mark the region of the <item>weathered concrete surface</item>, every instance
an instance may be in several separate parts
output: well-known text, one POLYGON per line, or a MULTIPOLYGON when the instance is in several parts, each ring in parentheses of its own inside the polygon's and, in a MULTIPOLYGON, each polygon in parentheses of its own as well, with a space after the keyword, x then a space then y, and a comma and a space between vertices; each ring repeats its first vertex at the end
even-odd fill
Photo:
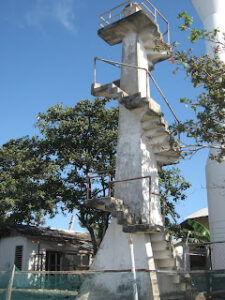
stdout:
MULTIPOLYGON (((131 225, 138 224, 132 236, 133 240, 135 268, 140 269, 154 270, 162 268, 170 269, 175 267, 176 262, 172 252, 168 254, 166 238, 160 230, 163 226, 159 193, 158 175, 159 167, 157 155, 170 151, 174 154, 176 152, 171 146, 169 134, 165 121, 161 113, 160 106, 150 98, 149 82, 144 69, 153 68, 154 64, 169 57, 171 48, 163 41, 162 36, 158 30, 158 26, 144 11, 139 11, 100 30, 98 34, 111 45, 122 42, 122 63, 139 67, 133 68, 126 66, 122 66, 120 83, 118 87, 107 85, 93 87, 92 92, 101 95, 101 88, 104 95, 113 94, 122 104, 119 109, 119 130, 116 169, 116 180, 131 179, 138 177, 151 176, 151 183, 148 178, 114 184, 114 198, 122 200, 125 208, 122 213, 116 212, 108 229, 93 262, 91 269, 96 270, 118 270, 131 269, 130 249, 128 240, 129 234, 123 231, 122 225, 131 225), (153 250, 153 243, 164 242, 160 255, 156 255, 153 250), (165 49, 154 49, 158 45, 163 45, 165 49), (126 224, 124 224, 124 214, 127 214, 126 224), (148 136, 149 130, 154 132, 148 136), (154 234, 150 229, 155 228, 154 234), (150 196, 151 190, 154 194, 150 196)), ((83 299, 101 299, 97 291, 104 293, 104 299, 132 299, 124 295, 120 297, 120 281, 109 280, 105 277, 103 282, 96 281, 89 283, 90 287, 83 299)), ((177 289, 172 278, 164 280, 159 292, 157 273, 148 274, 148 280, 142 290, 139 299, 160 299, 161 290, 165 292, 173 291, 177 289)), ((169 164, 174 160, 169 153, 164 159, 164 165, 169 164)), ((82 290, 85 291, 85 284, 82 290)))
MULTIPOLYGON (((128 239, 130 234, 122 232, 122 226, 117 224, 117 221, 114 217, 109 227, 92 264, 91 269, 98 270, 118 270, 131 269, 131 264, 130 251, 128 239)), ((133 236, 134 249, 135 257, 135 264, 136 268, 141 269, 148 269, 148 262, 146 252, 145 244, 147 239, 150 237, 144 233, 138 233, 133 236)))
MULTIPOLYGON (((133 111, 128 110, 124 107, 120 105, 119 120, 120 118, 117 157, 116 180, 147 176, 151 175, 151 186, 152 192, 157 193, 159 192, 158 181, 158 168, 154 153, 147 138, 143 136, 141 124, 140 120, 141 116, 133 111)), ((134 212, 137 217, 139 216, 143 224, 143 220, 148 224, 150 220, 155 225, 162 225, 162 220, 160 208, 160 197, 152 195, 149 199, 149 178, 145 179, 115 184, 115 197, 119 199, 123 199, 125 205, 129 206, 130 212, 134 212), (150 216, 149 213, 149 207, 150 209, 150 216)))
MULTIPOLYGON (((129 300, 134 299, 132 282, 133 282, 132 274, 128 272, 123 272, 121 273, 104 273, 96 274, 92 276, 88 276, 86 281, 81 290, 78 297, 75 298, 78 300, 85 300, 89 299, 94 300, 129 300)), ((141 273, 137 274, 138 296, 138 300, 156 300, 152 295, 152 291, 148 273, 141 273)))
MULTIPOLYGON (((132 94, 140 93, 141 97, 145 97, 149 96, 149 91, 148 78, 146 75, 146 71, 136 68, 122 66, 120 85, 120 88, 124 91, 129 95, 134 95, 132 94)), ((143 68, 148 69, 148 61, 145 49, 144 49, 142 44, 139 40, 138 33, 134 32, 125 36, 123 40, 122 51, 122 62, 129 65, 136 66, 143 68)))

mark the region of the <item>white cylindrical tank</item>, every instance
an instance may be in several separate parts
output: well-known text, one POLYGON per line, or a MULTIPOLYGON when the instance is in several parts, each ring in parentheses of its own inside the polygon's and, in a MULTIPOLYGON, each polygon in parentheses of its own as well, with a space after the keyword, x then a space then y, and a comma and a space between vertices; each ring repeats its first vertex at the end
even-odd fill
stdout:
MULTIPOLYGON (((225 241, 225 162, 219 163, 208 158, 206 166, 207 196, 208 194, 209 221, 210 233, 212 242, 216 242, 225 241)), ((217 37, 219 41, 223 41, 223 32, 225 32, 225 0, 191 0, 201 19, 206 30, 211 31, 218 28, 220 31, 217 37)), ((225 243, 219 243, 217 244, 213 244, 212 251, 212 259, 213 269, 225 269, 225 243)), ((208 54, 212 56, 214 55, 213 48, 215 45, 206 40, 206 46, 208 54)), ((219 51, 218 54, 221 60, 225 62, 225 55, 224 51, 219 51)), ((211 150, 210 153, 215 153, 215 150, 211 150)))
MULTIPOLYGON (((203 23, 205 29, 209 31, 213 31, 215 29, 219 29, 220 31, 218 34, 218 40, 223 41, 223 34, 225 31, 225 19, 224 15, 225 11, 225 1, 223 0, 191 0, 201 19, 203 23)), ((208 54, 212 56, 213 54, 212 46, 214 46, 208 41, 206 41, 206 46, 208 54)), ((221 52, 220 54, 219 52, 220 58, 221 60, 225 61, 225 54, 221 52)))

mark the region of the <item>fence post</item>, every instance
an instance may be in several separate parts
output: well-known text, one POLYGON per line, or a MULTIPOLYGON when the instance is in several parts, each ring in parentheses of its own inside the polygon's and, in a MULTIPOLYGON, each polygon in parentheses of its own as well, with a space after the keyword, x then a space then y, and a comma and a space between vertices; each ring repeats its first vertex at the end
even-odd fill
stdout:
POLYGON ((14 263, 12 270, 11 277, 9 281, 8 288, 6 293, 6 297, 5 299, 7 300, 11 300, 12 290, 14 277, 15 271, 15 265, 14 263))
POLYGON ((131 234, 130 234, 128 238, 130 248, 131 264, 131 270, 133 277, 133 294, 134 300, 138 300, 138 294, 136 278, 135 260, 134 257, 134 249, 133 242, 131 234))
POLYGON ((189 271, 190 269, 190 261, 189 263, 188 258, 190 258, 189 253, 189 248, 188 241, 190 233, 190 232, 189 230, 186 238, 186 241, 183 247, 184 263, 184 269, 185 271, 189 271))
POLYGON ((149 226, 151 223, 151 202, 152 198, 151 200, 152 195, 151 184, 151 176, 149 176, 149 226))

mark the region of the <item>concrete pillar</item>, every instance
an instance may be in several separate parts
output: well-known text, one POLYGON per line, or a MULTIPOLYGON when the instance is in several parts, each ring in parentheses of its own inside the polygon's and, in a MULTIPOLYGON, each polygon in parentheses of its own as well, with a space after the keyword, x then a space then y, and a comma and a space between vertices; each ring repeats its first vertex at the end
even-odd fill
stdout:
MULTIPOLYGON (((144 68, 148 71, 148 61, 146 51, 142 43, 139 39, 139 33, 134 32, 124 37, 122 45, 122 63, 144 68)), ((122 67, 120 87, 126 92, 130 95, 137 93, 141 93, 141 97, 149 97, 149 83, 148 76, 146 73, 146 71, 141 69, 128 67, 122 67)))
MULTIPOLYGON (((158 168, 154 152, 148 140, 143 135, 140 119, 141 115, 139 110, 136 112, 128 110, 123 106, 121 104, 119 111, 119 131, 117 151, 116 174, 116 180, 147 176, 151 175, 151 186, 152 192, 157 193, 159 192, 158 181, 158 168)), ((140 223, 151 223, 155 225, 162 225, 162 218, 160 208, 160 198, 157 196, 151 196, 151 200, 149 197, 149 179, 143 179, 141 180, 137 180, 124 183, 124 182, 115 184, 115 197, 123 200, 125 204, 129 207, 131 212, 135 213, 137 220, 139 219, 140 223), (149 213, 149 203, 150 205, 150 216, 149 213)))

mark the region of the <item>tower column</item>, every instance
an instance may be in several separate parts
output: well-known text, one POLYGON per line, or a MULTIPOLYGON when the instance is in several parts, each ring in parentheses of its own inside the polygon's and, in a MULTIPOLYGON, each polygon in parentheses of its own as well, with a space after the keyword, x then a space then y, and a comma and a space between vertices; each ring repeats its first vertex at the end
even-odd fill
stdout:
MULTIPOLYGON (((175 260, 167 248, 167 239, 163 227, 158 181, 158 171, 161 166, 177 162, 180 156, 179 152, 173 144, 167 124, 163 117, 159 104, 150 98, 147 71, 149 67, 153 68, 155 64, 170 57, 171 53, 171 47, 164 40, 155 19, 134 2, 130 2, 123 10, 124 18, 107 25, 98 31, 99 36, 110 45, 122 44, 122 67, 120 79, 104 85, 95 82, 92 86, 92 95, 118 99, 120 104, 119 111, 119 130, 117 147, 116 170, 116 177, 113 184, 114 190, 113 197, 105 197, 88 201, 89 206, 108 211, 112 213, 112 221, 107 230, 90 269, 99 270, 126 270, 131 268, 131 256, 128 236, 132 235, 135 265, 136 269, 154 270, 161 267, 175 267, 175 260), (162 256, 154 257, 155 245, 161 244, 160 249, 162 256)), ((96 292, 98 286, 100 291, 105 290, 118 296, 113 299, 119 299, 120 287, 124 286, 123 281, 128 281, 123 274, 117 274, 117 281, 105 277, 98 282, 95 280, 93 290, 88 299, 96 299, 91 294, 96 292)), ((159 299, 158 281, 157 276, 153 276, 143 273, 140 281, 145 285, 140 290, 140 299, 159 299)), ((173 279, 169 279, 159 288, 167 292, 174 289, 173 279)))
POLYGON ((142 97, 149 97, 149 83, 148 76, 145 70, 138 69, 138 67, 144 68, 148 70, 148 60, 145 48, 139 38, 139 34, 137 32, 133 32, 128 35, 124 37, 122 44, 122 63, 127 64, 134 66, 137 66, 137 68, 126 67, 122 66, 121 75, 120 87, 126 92, 130 95, 137 94, 135 93, 140 93, 142 97))

